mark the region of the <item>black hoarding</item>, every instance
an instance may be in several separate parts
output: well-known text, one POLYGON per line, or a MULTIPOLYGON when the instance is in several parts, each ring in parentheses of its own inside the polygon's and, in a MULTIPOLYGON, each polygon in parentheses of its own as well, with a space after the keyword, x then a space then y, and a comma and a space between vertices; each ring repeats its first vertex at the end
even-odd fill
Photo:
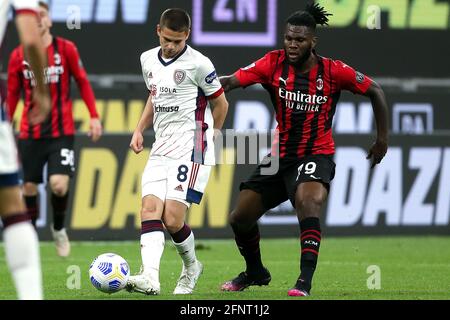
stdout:
MULTIPOLYGON (((335 140, 337 146, 335 158, 337 165, 335 178, 332 183, 327 205, 323 210, 321 222, 326 235, 407 234, 450 234, 450 139, 446 136, 435 135, 425 136, 408 136, 398 135, 391 137, 388 154, 381 164, 371 171, 365 152, 372 143, 373 135, 337 135, 335 140)), ((77 136, 75 147, 77 171, 72 183, 68 220, 66 224, 72 239, 89 240, 112 240, 135 239, 139 236, 140 224, 140 179, 150 151, 152 135, 146 135, 144 152, 136 156, 128 147, 131 135, 109 135, 103 137, 98 144, 91 143, 86 136, 77 136)), ((201 205, 192 205, 187 217, 187 222, 200 238, 230 238, 232 234, 227 222, 228 216, 236 202, 239 183, 249 175, 257 164, 235 164, 239 151, 236 143, 222 150, 220 163, 213 169, 201 205)), ((290 203, 286 202, 266 214, 260 221, 262 235, 269 237, 289 237, 298 235, 297 219, 290 203)), ((48 224, 51 220, 44 205, 42 218, 38 224, 42 239, 50 239, 48 224)), ((259 152, 259 148, 249 152, 259 152)))

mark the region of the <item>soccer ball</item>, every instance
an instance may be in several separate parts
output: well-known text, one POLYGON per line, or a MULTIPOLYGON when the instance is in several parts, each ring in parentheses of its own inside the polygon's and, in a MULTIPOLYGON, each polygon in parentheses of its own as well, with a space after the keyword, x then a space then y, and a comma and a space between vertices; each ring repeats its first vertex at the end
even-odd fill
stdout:
POLYGON ((130 269, 128 263, 119 255, 112 253, 105 253, 96 257, 90 266, 89 271, 89 277, 93 286, 99 290, 106 293, 114 293, 124 288, 130 275, 130 269))

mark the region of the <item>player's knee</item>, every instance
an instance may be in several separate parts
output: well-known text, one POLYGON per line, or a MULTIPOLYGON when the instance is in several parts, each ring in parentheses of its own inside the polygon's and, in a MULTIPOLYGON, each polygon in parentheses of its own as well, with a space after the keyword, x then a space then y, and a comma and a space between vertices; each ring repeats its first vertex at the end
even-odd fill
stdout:
POLYGON ((296 203, 296 211, 304 217, 314 217, 319 215, 324 201, 324 199, 320 196, 312 195, 308 195, 310 196, 303 197, 297 200, 296 203))
POLYGON ((241 223, 241 219, 239 219, 239 216, 236 210, 233 210, 229 216, 228 218, 229 224, 233 227, 239 225, 241 223))
POLYGON ((229 223, 233 229, 239 228, 240 229, 252 226, 254 223, 254 221, 252 221, 244 214, 241 211, 237 210, 233 210, 229 216, 229 223))
POLYGON ((25 196, 32 196, 37 195, 38 191, 38 187, 37 184, 29 182, 25 182, 23 186, 23 192, 25 196))
POLYGON ((177 232, 182 228, 184 224, 184 220, 185 216, 182 211, 184 209, 180 209, 180 207, 176 206, 166 205, 165 209, 164 210, 163 221, 165 226, 169 233, 173 234, 177 232))
POLYGON ((158 211, 156 204, 147 204, 147 205, 141 208, 141 219, 142 221, 149 220, 157 220, 161 219, 161 216, 159 212, 158 211))
POLYGON ((53 194, 54 194, 59 197, 62 197, 66 195, 68 191, 69 185, 69 178, 68 176, 60 175, 52 175, 49 180, 50 188, 53 194))
POLYGON ((67 192, 68 191, 68 187, 64 182, 60 181, 53 181, 53 183, 51 183, 51 189, 52 193, 59 197, 63 197, 67 192))
POLYGON ((179 231, 180 231, 184 224, 184 221, 177 221, 176 219, 172 218, 166 219, 168 218, 164 219, 164 225, 170 234, 173 234, 179 231))
POLYGON ((5 218, 11 215, 16 214, 25 210, 22 199, 20 187, 16 186, 10 187, 0 188, 0 217, 5 218))

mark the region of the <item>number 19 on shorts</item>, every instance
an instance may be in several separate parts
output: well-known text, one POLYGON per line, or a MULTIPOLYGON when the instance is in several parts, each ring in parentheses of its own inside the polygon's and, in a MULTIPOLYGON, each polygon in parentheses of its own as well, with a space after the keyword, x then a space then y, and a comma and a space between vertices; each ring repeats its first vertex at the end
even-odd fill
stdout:
POLYGON ((315 173, 317 166, 315 162, 309 162, 305 165, 306 164, 301 164, 298 168, 298 174, 296 180, 296 182, 299 178, 304 168, 304 173, 307 175, 311 175, 315 173))

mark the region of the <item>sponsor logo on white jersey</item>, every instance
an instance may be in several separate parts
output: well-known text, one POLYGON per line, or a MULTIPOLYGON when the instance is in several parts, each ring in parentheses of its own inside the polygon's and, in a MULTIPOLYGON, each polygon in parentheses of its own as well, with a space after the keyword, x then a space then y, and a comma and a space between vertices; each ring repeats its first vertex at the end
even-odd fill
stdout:
POLYGON ((215 70, 213 72, 206 76, 205 81, 206 83, 211 84, 212 84, 215 79, 217 78, 217 74, 215 70))
POLYGON ((155 106, 155 112, 178 112, 179 110, 179 106, 163 106, 157 105, 159 106, 155 106))

